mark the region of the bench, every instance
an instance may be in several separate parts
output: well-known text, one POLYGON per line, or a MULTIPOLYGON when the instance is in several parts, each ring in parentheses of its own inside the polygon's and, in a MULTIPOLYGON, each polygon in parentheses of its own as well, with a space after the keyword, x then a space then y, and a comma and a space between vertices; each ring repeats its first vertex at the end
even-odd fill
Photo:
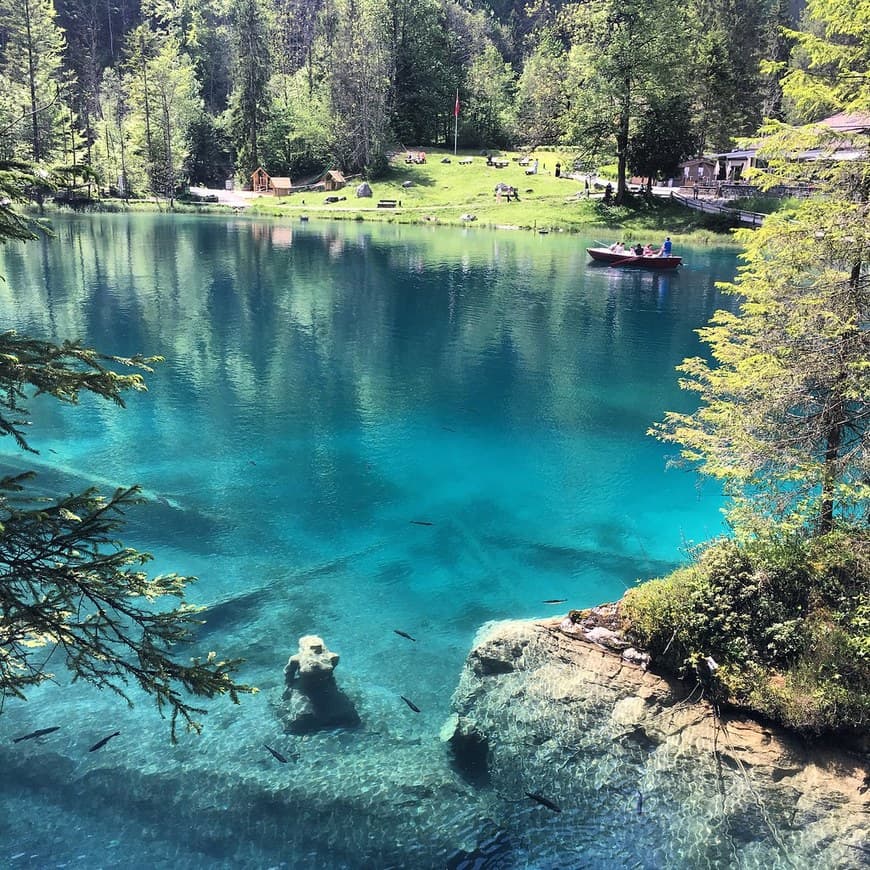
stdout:
POLYGON ((389 200, 383 199, 378 201, 377 208, 395 208, 399 205, 398 200, 389 200))
POLYGON ((509 160, 495 160, 491 164, 494 168, 501 169, 509 167, 509 160))
POLYGON ((469 157, 462 159, 458 161, 459 165, 471 165, 473 162, 473 158, 469 157))

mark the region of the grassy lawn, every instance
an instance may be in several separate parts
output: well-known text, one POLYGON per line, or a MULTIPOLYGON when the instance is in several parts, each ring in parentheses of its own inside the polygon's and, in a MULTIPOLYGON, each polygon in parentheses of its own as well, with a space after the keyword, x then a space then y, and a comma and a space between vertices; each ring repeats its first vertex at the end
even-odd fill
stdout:
POLYGON ((697 242, 727 240, 724 227, 706 224, 705 216, 660 198, 649 202, 636 195, 628 206, 618 208, 605 206, 598 191, 586 199, 583 181, 553 175, 556 161, 564 168, 570 165, 570 154, 549 150, 535 151, 539 166, 537 175, 529 175, 517 161, 519 153, 493 153, 510 164, 504 168, 490 167, 479 153, 458 153, 435 149, 426 151, 426 164, 406 164, 404 152, 393 159, 386 174, 371 183, 372 198, 356 198, 357 179, 336 193, 306 191, 280 198, 265 197, 255 200, 248 212, 253 215, 323 218, 445 225, 469 225, 551 231, 578 231, 596 227, 622 228, 626 239, 658 242, 660 233, 690 237, 697 242), (518 189, 519 201, 498 200, 493 190, 499 181, 518 189), (401 203, 398 208, 378 209, 378 200, 395 200, 401 203), (329 195, 347 198, 330 205, 324 201, 329 195), (463 165, 459 161, 470 158, 473 162, 463 165))
MULTIPOLYGON (((356 189, 361 179, 352 180, 344 189, 333 193, 307 191, 280 198, 266 196, 253 199, 246 213, 255 217, 324 219, 516 229, 544 232, 588 232, 596 227, 614 230, 626 241, 659 244, 664 234, 697 244, 731 242, 729 219, 696 211, 662 198, 647 198, 635 193, 625 206, 605 206, 600 189, 586 198, 584 181, 554 175, 556 162, 566 169, 572 161, 569 153, 543 148, 530 155, 538 160, 538 173, 530 176, 518 162, 521 155, 516 152, 491 152, 495 159, 509 162, 503 169, 488 165, 479 152, 461 152, 455 156, 448 150, 430 149, 425 164, 406 164, 404 152, 396 156, 383 176, 371 182, 372 198, 357 198, 356 189), (496 198, 495 185, 500 182, 517 189, 520 201, 496 198), (377 208, 378 200, 394 200, 402 204, 394 208, 377 208), (337 203, 326 203, 327 195, 341 198, 337 203)), ((167 201, 103 199, 89 207, 99 211, 142 211, 169 210, 167 201)), ((175 202, 171 211, 194 213, 227 213, 228 205, 175 202)))

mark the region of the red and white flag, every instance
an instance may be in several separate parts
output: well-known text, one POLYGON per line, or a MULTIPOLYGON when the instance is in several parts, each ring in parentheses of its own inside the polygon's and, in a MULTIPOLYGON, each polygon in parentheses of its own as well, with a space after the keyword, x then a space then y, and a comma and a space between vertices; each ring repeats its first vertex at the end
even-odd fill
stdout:
POLYGON ((459 113, 460 109, 460 104, 458 90, 457 88, 454 110, 454 117, 458 118, 459 113))

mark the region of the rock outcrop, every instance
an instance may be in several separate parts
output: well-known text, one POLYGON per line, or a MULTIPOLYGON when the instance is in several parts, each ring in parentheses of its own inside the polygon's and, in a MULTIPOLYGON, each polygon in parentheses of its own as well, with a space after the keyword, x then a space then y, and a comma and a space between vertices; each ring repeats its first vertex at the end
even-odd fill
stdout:
POLYGON ((468 657, 453 702, 455 713, 443 736, 452 744, 457 765, 473 781, 490 783, 500 794, 543 795, 566 813, 574 811, 584 826, 584 838, 610 838, 618 826, 629 831, 616 848, 612 866, 735 866, 852 868, 870 863, 870 767, 865 759, 828 746, 809 745, 782 730, 741 716, 716 717, 696 686, 648 672, 645 660, 627 651, 611 629, 568 618, 563 621, 493 623, 482 628, 468 657))
POLYGON ((335 680, 334 671, 339 661, 339 655, 329 650, 321 638, 312 634, 299 638, 299 651, 290 658, 285 668, 285 688, 282 698, 283 704, 279 714, 286 732, 303 734, 327 728, 354 727, 360 724, 360 718, 353 704, 346 694, 339 689, 335 680))

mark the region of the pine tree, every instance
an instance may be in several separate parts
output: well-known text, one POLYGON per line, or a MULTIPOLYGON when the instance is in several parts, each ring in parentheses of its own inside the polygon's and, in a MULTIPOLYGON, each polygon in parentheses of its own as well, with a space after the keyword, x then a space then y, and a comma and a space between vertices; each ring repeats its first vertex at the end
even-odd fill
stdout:
POLYGON ((271 95, 268 87, 271 73, 270 24, 268 12, 260 0, 233 0, 232 27, 235 52, 234 85, 229 100, 229 110, 231 138, 236 155, 237 169, 245 179, 264 161, 261 152, 261 140, 266 122, 270 115, 271 95))
POLYGON ((52 0, 2 0, 0 11, 6 33, 6 42, 3 56, 2 75, 8 89, 7 98, 1 105, 5 110, 0 123, 13 137, 12 153, 19 158, 26 157, 38 163, 53 161, 62 145, 64 109, 61 98, 61 66, 64 43, 63 35, 55 20, 56 14, 52 0))
MULTIPOLYGON (((811 181, 816 195, 794 210, 768 219, 760 230, 738 235, 746 245, 745 264, 731 289, 743 298, 738 314, 719 312, 700 335, 711 347, 713 363, 700 358, 683 362, 684 386, 700 395, 701 407, 693 414, 671 414, 654 430, 662 439, 682 445, 684 458, 699 464, 702 471, 723 481, 738 501, 738 525, 768 519, 809 528, 820 535, 832 531, 838 519, 866 521, 870 507, 870 161, 870 141, 865 124, 843 135, 820 123, 796 127, 768 123, 759 155, 767 166, 753 178, 762 188, 786 182, 811 181)), ((784 95, 806 116, 833 110, 856 110, 868 108, 870 8, 865 4, 842 20, 846 7, 837 0, 814 0, 808 8, 814 27, 798 39, 793 65, 783 82, 784 95)))
MULTIPOLYGON (((53 678, 52 669, 63 664, 73 677, 110 690, 131 702, 130 685, 138 685, 169 718, 173 741, 179 719, 190 729, 200 731, 196 717, 207 712, 191 697, 210 698, 226 694, 236 703, 241 693, 253 691, 232 679, 239 660, 220 660, 214 653, 184 661, 179 658, 181 647, 192 640, 198 609, 183 602, 185 590, 194 578, 172 574, 150 577, 141 569, 151 557, 116 542, 126 513, 141 499, 137 488, 120 489, 106 497, 93 490, 57 498, 35 491, 33 472, 0 478, 0 712, 5 696, 26 699, 28 690, 53 678)), ((48 396, 75 405, 82 394, 93 394, 123 407, 125 393, 145 390, 143 376, 160 358, 105 356, 74 342, 52 343, 6 331, 0 334, 0 435, 10 436, 24 451, 32 451, 26 405, 37 396, 48 396)), ((38 176, 22 167, 0 164, 0 240, 34 238, 40 226, 12 208, 38 176)))

